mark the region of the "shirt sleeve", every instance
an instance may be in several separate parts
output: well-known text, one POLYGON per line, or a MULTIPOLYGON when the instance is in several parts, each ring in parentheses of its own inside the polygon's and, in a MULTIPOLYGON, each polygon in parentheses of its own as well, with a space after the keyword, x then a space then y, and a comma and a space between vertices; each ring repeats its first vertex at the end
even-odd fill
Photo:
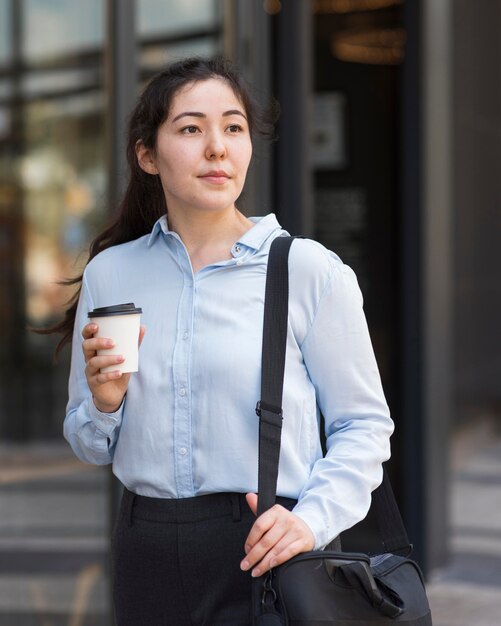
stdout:
POLYGON ((100 465, 112 463, 114 451, 120 428, 125 400, 115 413, 102 413, 95 406, 85 375, 85 363, 81 346, 82 342, 81 330, 88 321, 88 311, 94 308, 84 274, 75 320, 72 343, 71 367, 69 381, 69 396, 64 423, 64 437, 70 444, 77 457, 83 462, 100 465))
POLYGON ((315 537, 315 549, 322 548, 340 533, 362 520, 369 510, 372 491, 382 482, 382 463, 390 457, 389 439, 393 431, 393 425, 384 395, 363 309, 362 297, 354 272, 337 260, 333 265, 331 276, 322 294, 311 326, 302 344, 303 359, 316 391, 317 402, 325 420, 327 454, 314 464, 309 479, 300 494, 294 512, 309 525, 315 537))

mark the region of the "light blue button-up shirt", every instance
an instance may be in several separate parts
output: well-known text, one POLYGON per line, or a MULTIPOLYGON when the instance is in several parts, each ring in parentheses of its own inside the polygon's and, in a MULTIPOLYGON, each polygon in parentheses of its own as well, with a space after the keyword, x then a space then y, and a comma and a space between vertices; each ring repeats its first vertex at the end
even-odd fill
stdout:
MULTIPOLYGON (((231 249, 231 259, 208 265, 194 275, 187 250, 177 233, 169 231, 166 216, 157 222, 148 236, 104 250, 86 266, 75 323, 67 413, 64 426, 64 435, 81 461, 98 464, 113 463, 113 472, 129 490, 142 495, 164 498, 182 498, 218 492, 256 492, 258 471, 258 418, 254 410, 260 395, 261 353, 264 293, 269 246, 275 237, 285 234, 273 214, 261 218, 251 218, 254 224, 231 249), (139 372, 132 374, 126 397, 119 410, 109 415, 95 408, 85 377, 81 332, 90 309, 131 301, 144 309, 141 322, 147 329, 140 351, 139 372)), ((353 271, 317 242, 299 239, 292 244, 289 260, 290 290, 288 331, 283 404, 284 417, 277 494, 299 499, 294 511, 309 525, 315 536, 317 549, 366 516, 370 503, 370 493, 382 480, 381 463, 390 456, 389 440, 393 427, 383 392, 362 306, 362 297, 353 271), (320 410, 325 418, 328 453, 323 459, 319 434, 320 410)))

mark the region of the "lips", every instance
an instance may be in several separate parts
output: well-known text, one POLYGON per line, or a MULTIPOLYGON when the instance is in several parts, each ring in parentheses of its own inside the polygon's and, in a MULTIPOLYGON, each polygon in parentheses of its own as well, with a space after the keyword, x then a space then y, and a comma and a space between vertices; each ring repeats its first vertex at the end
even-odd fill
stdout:
POLYGON ((204 179, 205 181, 217 184, 222 184, 231 178, 228 173, 223 170, 212 170, 201 175, 200 178, 204 179))

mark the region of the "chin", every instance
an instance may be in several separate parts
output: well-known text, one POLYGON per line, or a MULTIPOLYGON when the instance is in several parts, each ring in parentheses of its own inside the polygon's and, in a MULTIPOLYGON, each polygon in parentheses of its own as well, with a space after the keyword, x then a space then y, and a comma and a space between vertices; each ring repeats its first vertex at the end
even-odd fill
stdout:
POLYGON ((233 198, 224 201, 220 198, 212 201, 208 201, 200 202, 197 206, 198 210, 213 212, 223 212, 230 209, 234 208, 236 202, 238 198, 233 198))

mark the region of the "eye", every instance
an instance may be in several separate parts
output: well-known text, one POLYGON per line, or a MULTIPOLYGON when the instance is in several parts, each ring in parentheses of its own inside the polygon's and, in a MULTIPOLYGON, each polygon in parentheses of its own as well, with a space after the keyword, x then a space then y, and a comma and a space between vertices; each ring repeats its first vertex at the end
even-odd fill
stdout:
POLYGON ((232 124, 226 129, 232 133, 237 133, 243 131, 243 127, 241 125, 237 124, 232 124))
POLYGON ((197 126, 189 125, 191 126, 187 126, 181 129, 180 132, 184 134, 195 134, 200 131, 199 130, 197 126))

